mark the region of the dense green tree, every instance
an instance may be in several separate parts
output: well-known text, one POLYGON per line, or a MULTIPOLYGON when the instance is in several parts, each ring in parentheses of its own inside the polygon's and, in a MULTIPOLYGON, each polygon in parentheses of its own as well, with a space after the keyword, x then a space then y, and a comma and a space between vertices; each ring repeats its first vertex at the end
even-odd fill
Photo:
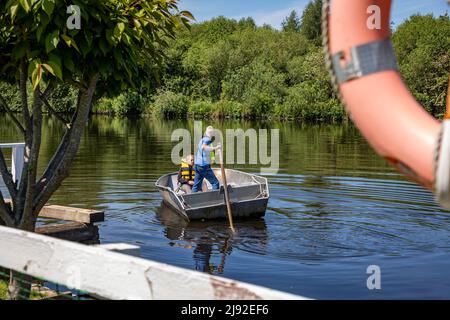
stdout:
POLYGON ((439 117, 443 115, 445 111, 445 101, 447 92, 448 76, 450 69, 450 20, 448 14, 435 19, 432 15, 420 16, 417 15, 412 17, 399 26, 393 36, 393 42, 397 56, 401 73, 403 78, 411 91, 416 98, 425 108, 429 112, 433 115, 439 117))
POLYGON ((249 17, 245 18, 242 18, 238 23, 238 27, 241 29, 248 29, 246 28, 252 29, 256 29, 256 24, 253 18, 249 17))
POLYGON ((300 31, 300 20, 296 11, 294 9, 286 19, 282 22, 282 27, 283 31, 288 32, 296 32, 300 31))
POLYGON ((322 7, 322 0, 312 0, 307 6, 302 15, 300 25, 300 31, 307 39, 312 41, 320 45, 321 31, 322 7))
POLYGON ((162 118, 171 119, 176 119, 183 118, 187 115, 188 109, 188 102, 186 96, 181 94, 170 91, 160 91, 155 97, 152 107, 151 112, 158 116, 162 118))
POLYGON ((219 16, 203 23, 198 25, 194 25, 192 29, 193 36, 207 42, 213 42, 218 41, 225 38, 237 30, 238 24, 236 20, 232 19, 228 19, 222 16, 219 16))
POLYGON ((285 79, 284 74, 278 72, 271 66, 260 60, 255 60, 254 62, 229 75, 223 82, 224 89, 222 96, 225 100, 231 100, 240 102, 244 105, 243 116, 252 118, 261 117, 266 117, 271 114, 275 105, 280 103, 283 99, 285 84, 285 79))

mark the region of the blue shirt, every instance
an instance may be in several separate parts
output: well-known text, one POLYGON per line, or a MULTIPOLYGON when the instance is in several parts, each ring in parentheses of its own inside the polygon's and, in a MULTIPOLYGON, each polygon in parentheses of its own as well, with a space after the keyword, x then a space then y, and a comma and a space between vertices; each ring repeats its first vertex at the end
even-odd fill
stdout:
POLYGON ((202 147, 204 143, 205 144, 209 146, 212 142, 210 138, 208 137, 203 137, 200 141, 198 145, 198 148, 197 153, 195 159, 195 164, 201 166, 206 166, 211 164, 211 156, 210 152, 204 151, 202 147))

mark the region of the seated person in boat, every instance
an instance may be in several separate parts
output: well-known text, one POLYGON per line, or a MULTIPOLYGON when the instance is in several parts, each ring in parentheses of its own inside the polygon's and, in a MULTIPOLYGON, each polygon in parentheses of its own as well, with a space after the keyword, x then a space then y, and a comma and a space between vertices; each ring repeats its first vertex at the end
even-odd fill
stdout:
POLYGON ((213 190, 218 190, 220 186, 219 182, 211 168, 211 153, 222 148, 220 144, 215 147, 211 146, 214 140, 214 128, 210 125, 206 130, 204 137, 200 141, 198 145, 198 150, 195 159, 195 164, 194 168, 196 173, 193 187, 191 192, 195 193, 202 189, 202 184, 205 178, 207 180, 211 183, 213 190))
POLYGON ((194 184, 194 180, 196 175, 194 167, 194 156, 192 155, 188 155, 185 160, 184 158, 182 161, 180 169, 178 173, 178 181, 180 185, 180 189, 186 193, 190 193, 192 192, 192 188, 194 184))

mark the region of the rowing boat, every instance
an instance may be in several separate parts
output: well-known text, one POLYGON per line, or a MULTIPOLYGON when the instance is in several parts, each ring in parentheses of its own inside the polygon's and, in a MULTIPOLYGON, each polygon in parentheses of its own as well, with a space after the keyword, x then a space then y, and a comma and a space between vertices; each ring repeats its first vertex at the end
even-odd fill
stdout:
MULTIPOLYGON (((178 173, 171 173, 163 176, 157 180, 156 186, 162 195, 163 201, 188 221, 192 220, 207 219, 223 219, 227 218, 227 209, 224 196, 224 187, 222 181, 221 169, 212 169, 220 183, 220 190, 212 190, 211 184, 207 181, 202 192, 192 193, 185 193, 180 190, 178 182, 178 173)), ((269 189, 267 179, 257 175, 230 169, 226 169, 226 174, 233 216, 236 218, 256 218, 264 216, 266 211, 269 198, 269 189)))

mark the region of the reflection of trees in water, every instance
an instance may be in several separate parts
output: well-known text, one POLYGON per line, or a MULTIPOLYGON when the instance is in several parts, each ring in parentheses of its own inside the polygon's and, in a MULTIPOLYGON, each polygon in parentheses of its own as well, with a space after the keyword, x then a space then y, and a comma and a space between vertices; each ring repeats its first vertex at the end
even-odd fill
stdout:
MULTIPOLYGON (((194 120, 157 120, 150 118, 117 118, 105 116, 93 116, 90 120, 69 178, 65 182, 54 198, 61 204, 74 204, 78 201, 87 206, 95 206, 103 201, 98 199, 106 194, 114 199, 120 198, 123 193, 118 193, 122 182, 126 189, 131 183, 137 192, 156 192, 153 182, 163 174, 176 171, 179 167, 171 162, 172 148, 178 143, 170 141, 173 130, 184 128, 190 131, 193 139, 194 127, 194 120)), ((375 171, 386 173, 392 170, 384 160, 376 155, 352 125, 316 125, 293 122, 259 121, 214 121, 202 120, 202 129, 211 124, 224 132, 228 129, 280 129, 280 169, 283 174, 302 174, 306 177, 300 186, 294 175, 292 179, 281 182, 284 192, 287 187, 334 187, 332 179, 315 179, 307 177, 346 176, 366 176, 375 171)), ((62 124, 53 117, 45 116, 43 122, 43 140, 39 170, 41 174, 45 168, 41 165, 48 162, 56 149, 64 131, 62 124)), ((13 123, 4 115, 0 114, 0 142, 17 142, 22 140, 13 123)), ((259 171, 259 166, 241 165, 228 166, 245 171, 259 171)), ((389 179, 404 179, 395 175, 389 179)), ((197 143, 192 141, 193 146, 197 143)))
POLYGON ((268 242, 268 238, 265 221, 261 219, 253 220, 239 220, 235 221, 236 235, 232 235, 229 230, 228 222, 225 220, 203 221, 194 221, 188 222, 163 202, 157 211, 157 217, 165 227, 165 236, 170 240, 174 241, 172 245, 177 245, 189 249, 193 249, 193 256, 194 266, 196 270, 209 273, 223 273, 225 266, 227 256, 231 255, 233 248, 243 250, 250 250, 247 248, 253 248, 259 254, 264 254, 268 242), (218 254, 221 258, 217 261, 213 261, 218 254), (178 241, 186 242, 189 244, 179 244, 178 241))
MULTIPOLYGON (((117 118, 105 116, 92 116, 89 122, 88 128, 82 142, 75 167, 80 166, 87 162, 95 162, 96 170, 105 173, 110 173, 119 167, 133 166, 131 173, 137 175, 146 174, 150 172, 161 173, 175 170, 176 166, 171 161, 171 152, 176 143, 171 141, 171 135, 174 130, 181 128, 187 129, 194 138, 194 120, 158 120, 151 118, 117 118), (158 166, 154 166, 154 162, 158 162, 158 166)), ((202 128, 205 129, 207 125, 212 124, 223 132, 227 129, 280 129, 280 164, 283 171, 293 173, 312 171, 313 175, 318 172, 322 175, 337 175, 345 169, 362 168, 374 168, 385 171, 391 170, 386 162, 375 154, 371 148, 364 140, 353 125, 318 125, 293 122, 261 121, 208 121, 202 120, 202 128)), ((41 157, 41 163, 47 162, 57 147, 60 138, 64 133, 64 128, 56 118, 44 116, 43 143, 41 157)), ((0 114, 0 139, 10 142, 19 140, 19 133, 14 130, 14 126, 6 116, 0 114)), ((244 166, 250 170, 255 166, 244 166)), ((195 147, 196 142, 192 140, 192 146, 195 147)))
POLYGON ((280 129, 280 167, 288 172, 311 171, 318 172, 322 175, 339 175, 345 169, 368 168, 366 167, 382 169, 385 173, 386 170, 392 170, 385 160, 375 154, 370 146, 359 133, 357 129, 352 125, 305 124, 293 122, 274 122, 271 127, 280 129))

